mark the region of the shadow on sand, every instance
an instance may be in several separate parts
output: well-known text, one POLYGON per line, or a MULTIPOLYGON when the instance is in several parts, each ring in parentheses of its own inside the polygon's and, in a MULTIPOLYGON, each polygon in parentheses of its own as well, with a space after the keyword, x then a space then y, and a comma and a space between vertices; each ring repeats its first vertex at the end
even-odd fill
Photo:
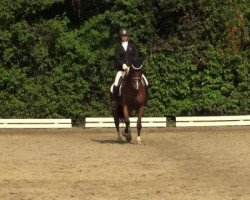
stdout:
POLYGON ((116 140, 100 140, 92 139, 92 141, 97 142, 101 144, 131 144, 125 141, 120 141, 120 142, 116 140))

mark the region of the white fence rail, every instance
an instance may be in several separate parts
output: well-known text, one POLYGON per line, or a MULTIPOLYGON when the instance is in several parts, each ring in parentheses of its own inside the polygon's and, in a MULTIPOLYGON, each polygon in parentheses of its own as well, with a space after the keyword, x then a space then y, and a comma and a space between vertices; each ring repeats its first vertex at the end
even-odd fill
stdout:
MULTIPOLYGON (((225 126, 250 125, 250 115, 244 115, 240 116, 208 116, 186 117, 176 117, 176 127, 180 127, 203 126, 225 126)), ((0 119, 0 128, 72 128, 72 123, 71 119, 0 119)), ((96 117, 98 118, 85 118, 85 128, 115 128, 114 119, 110 117, 108 118, 102 118, 96 117)), ((142 117, 142 127, 167 127, 167 121, 166 117, 142 117)), ((130 123, 131 127, 136 127, 137 118, 135 117, 130 118, 130 123)), ((125 123, 120 123, 120 127, 125 127, 125 123)))
POLYGON ((0 119, 0 128, 71 128, 72 126, 72 124, 71 119, 0 119))
POLYGON ((183 127, 202 126, 233 126, 250 125, 250 115, 244 115, 240 116, 206 116, 188 117, 176 117, 176 127, 183 127))
MULTIPOLYGON (((85 121, 85 128, 102 128, 100 127, 107 128, 111 128, 115 127, 114 120, 114 119, 110 117, 111 118, 86 118, 85 121)), ((142 119, 142 127, 166 127, 166 123, 167 121, 165 117, 145 117, 143 118, 142 119)), ((132 117, 131 119, 130 117, 130 126, 132 127, 136 127, 137 118, 136 117, 132 117)), ((125 127, 125 125, 124 123, 120 123, 120 127, 125 127)))

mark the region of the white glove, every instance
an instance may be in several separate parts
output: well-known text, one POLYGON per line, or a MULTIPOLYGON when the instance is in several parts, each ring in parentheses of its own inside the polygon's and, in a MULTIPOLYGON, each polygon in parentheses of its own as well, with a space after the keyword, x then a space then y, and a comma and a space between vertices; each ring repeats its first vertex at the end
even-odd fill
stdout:
POLYGON ((129 72, 129 70, 130 68, 125 64, 124 63, 122 67, 126 74, 130 73, 129 72))
POLYGON ((125 64, 124 63, 122 67, 124 71, 125 70, 128 69, 128 66, 125 64))

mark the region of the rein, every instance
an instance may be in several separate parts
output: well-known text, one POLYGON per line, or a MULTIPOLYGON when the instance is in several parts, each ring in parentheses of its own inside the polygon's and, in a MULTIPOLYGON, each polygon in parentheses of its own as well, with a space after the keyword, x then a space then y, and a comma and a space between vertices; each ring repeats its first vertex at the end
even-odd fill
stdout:
POLYGON ((140 70, 143 66, 142 64, 139 68, 137 68, 133 65, 132 64, 132 68, 136 70, 140 70))
MULTIPOLYGON (((144 84, 143 83, 142 76, 133 78, 131 77, 133 87, 137 90, 139 89, 139 82, 142 82, 143 86, 144 84)), ((140 70, 143 66, 142 64, 140 67, 136 68, 138 67, 136 67, 132 64, 131 67, 136 71, 140 70)))

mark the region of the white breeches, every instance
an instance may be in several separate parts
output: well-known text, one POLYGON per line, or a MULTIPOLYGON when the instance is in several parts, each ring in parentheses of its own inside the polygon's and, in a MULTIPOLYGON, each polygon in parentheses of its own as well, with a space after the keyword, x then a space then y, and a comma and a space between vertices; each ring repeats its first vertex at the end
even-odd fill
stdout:
POLYGON ((118 86, 118 84, 121 76, 122 77, 124 78, 125 74, 125 71, 118 71, 116 76, 115 79, 114 85, 117 86, 118 86))

